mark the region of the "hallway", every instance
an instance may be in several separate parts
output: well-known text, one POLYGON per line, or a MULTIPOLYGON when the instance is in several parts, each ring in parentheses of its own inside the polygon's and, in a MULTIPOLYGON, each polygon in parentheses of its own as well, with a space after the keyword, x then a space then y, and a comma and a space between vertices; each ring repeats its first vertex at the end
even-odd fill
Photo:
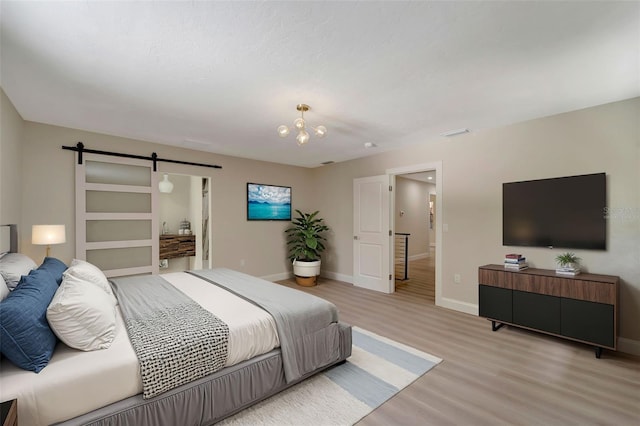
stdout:
POLYGON ((409 261, 408 275, 408 279, 403 281, 396 279, 396 292, 421 299, 426 300, 431 304, 435 304, 435 250, 431 250, 430 256, 412 261, 409 261))

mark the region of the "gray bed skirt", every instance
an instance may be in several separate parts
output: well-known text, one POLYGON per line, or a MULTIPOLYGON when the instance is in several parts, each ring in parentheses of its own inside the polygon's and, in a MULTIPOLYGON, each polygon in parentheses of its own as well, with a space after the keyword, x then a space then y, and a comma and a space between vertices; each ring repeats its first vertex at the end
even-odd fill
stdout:
POLYGON ((294 382, 286 383, 280 349, 275 349, 267 353, 224 369, 188 384, 183 385, 150 399, 143 399, 141 394, 125 399, 83 415, 57 424, 66 426, 79 425, 135 425, 139 426, 180 425, 211 425, 275 394, 333 365, 345 360, 351 355, 352 341, 350 325, 339 323, 340 347, 340 357, 335 363, 321 368, 294 382))

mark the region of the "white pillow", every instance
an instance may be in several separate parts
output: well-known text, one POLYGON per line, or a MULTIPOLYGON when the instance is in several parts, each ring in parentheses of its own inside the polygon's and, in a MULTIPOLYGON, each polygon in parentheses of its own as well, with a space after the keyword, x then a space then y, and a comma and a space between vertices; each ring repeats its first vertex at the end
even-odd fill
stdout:
POLYGON ((96 285, 72 276, 64 276, 61 284, 54 296, 47 309, 46 316, 52 330, 59 339, 72 348, 87 351, 108 348, 114 340, 116 333, 116 324, 115 305, 110 297, 96 285))
POLYGON ((68 269, 63 273, 63 279, 68 276, 72 276, 82 281, 93 284, 100 288, 109 295, 112 300, 113 298, 113 305, 117 304, 117 300, 114 295, 111 287, 105 275, 99 268, 88 262, 74 258, 68 269))
POLYGON ((10 292, 2 275, 0 273, 0 301, 4 300, 9 294, 10 292))
POLYGON ((30 271, 37 268, 36 264, 32 259, 25 255, 20 253, 8 253, 0 259, 0 273, 3 277, 9 290, 13 290, 19 282, 22 275, 28 275, 30 271))

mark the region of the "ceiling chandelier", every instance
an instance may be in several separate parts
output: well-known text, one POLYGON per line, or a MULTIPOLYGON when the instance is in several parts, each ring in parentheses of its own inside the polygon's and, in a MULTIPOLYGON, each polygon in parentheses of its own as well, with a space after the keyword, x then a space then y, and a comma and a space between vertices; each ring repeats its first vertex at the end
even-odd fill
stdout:
MULTIPOLYGON (((296 136, 297 146, 303 146, 310 140, 310 135, 306 129, 307 125, 304 118, 304 112, 310 110, 309 106, 305 104, 298 104, 296 109, 301 112, 301 117, 294 120, 294 126, 298 131, 298 135, 296 136)), ((322 137, 328 132, 325 126, 320 125, 316 127, 309 126, 317 137, 322 137)), ((284 137, 288 136, 291 130, 287 125, 280 125, 277 130, 280 137, 284 137)))

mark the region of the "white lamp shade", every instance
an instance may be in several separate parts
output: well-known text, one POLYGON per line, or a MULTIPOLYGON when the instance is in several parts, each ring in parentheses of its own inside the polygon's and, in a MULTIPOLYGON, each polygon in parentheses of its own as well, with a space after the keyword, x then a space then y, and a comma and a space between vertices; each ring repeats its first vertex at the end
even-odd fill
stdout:
POLYGON ((159 191, 163 193, 171 193, 174 187, 173 183, 168 180, 168 175, 164 173, 164 177, 163 180, 159 182, 159 191))
POLYGON ((65 225, 32 225, 32 244, 37 245, 48 245, 65 243, 66 241, 65 225))

